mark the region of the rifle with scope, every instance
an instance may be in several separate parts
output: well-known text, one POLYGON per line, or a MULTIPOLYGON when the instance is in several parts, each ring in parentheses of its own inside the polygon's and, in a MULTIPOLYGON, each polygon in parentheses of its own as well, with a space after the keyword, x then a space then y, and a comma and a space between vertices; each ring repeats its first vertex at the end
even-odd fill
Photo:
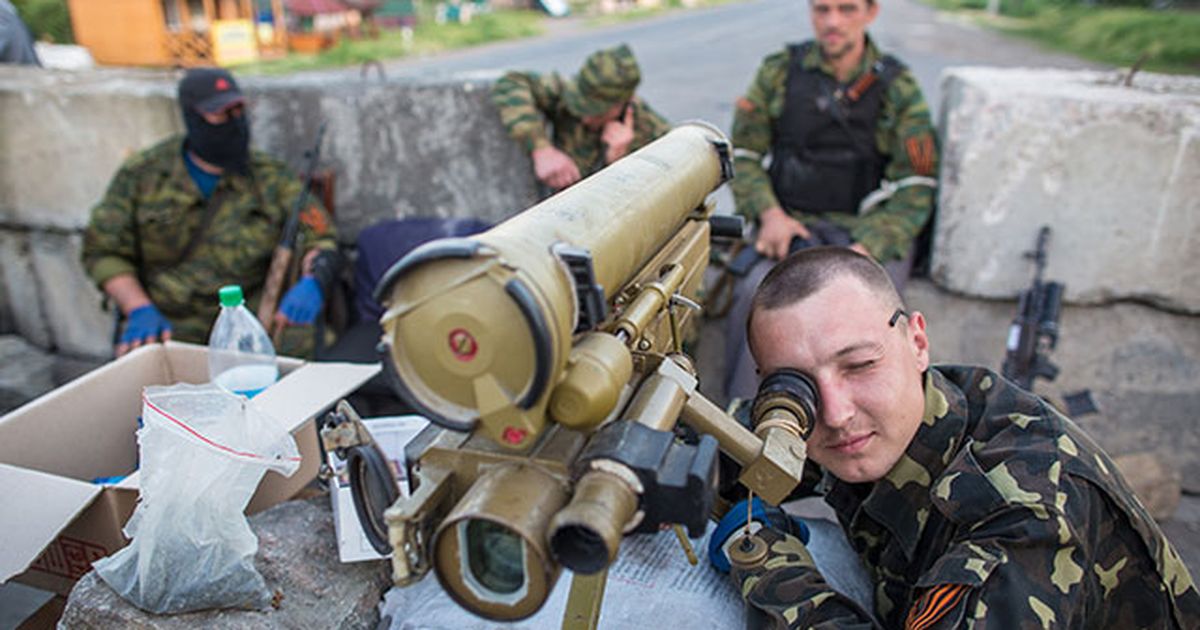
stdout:
POLYGON ((405 448, 412 494, 402 498, 382 457, 348 405, 341 404, 322 434, 324 445, 346 456, 357 509, 369 539, 383 554, 391 551, 395 584, 410 584, 432 568, 445 591, 464 608, 492 620, 519 620, 539 611, 564 567, 602 583, 624 535, 683 525, 692 539, 703 535, 713 511, 719 449, 741 465, 739 482, 768 502, 778 504, 799 484, 817 404, 816 390, 804 375, 767 380, 753 408, 752 432, 699 393, 694 365, 683 352, 684 335, 700 308, 700 286, 713 237, 740 238, 740 220, 715 216, 707 195, 733 176, 728 142, 721 132, 703 123, 686 124, 611 166, 480 235, 429 242, 399 261, 382 279, 375 293, 386 309, 380 350, 389 380, 399 396, 433 423, 405 448), (676 431, 682 421, 700 437, 686 444, 676 431))

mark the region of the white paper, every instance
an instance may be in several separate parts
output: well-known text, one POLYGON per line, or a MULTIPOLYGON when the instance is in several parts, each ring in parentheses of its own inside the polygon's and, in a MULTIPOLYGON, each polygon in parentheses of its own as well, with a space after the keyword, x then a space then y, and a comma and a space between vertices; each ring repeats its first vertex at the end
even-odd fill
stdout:
MULTIPOLYGON (((692 542, 701 562, 695 566, 690 565, 675 535, 668 531, 652 535, 637 535, 624 539, 616 562, 610 569, 598 626, 604 629, 685 628, 744 628, 744 604, 728 576, 717 572, 707 561, 708 536, 692 542)), ((460 607, 443 592, 432 572, 413 586, 389 589, 381 606, 381 617, 390 619, 391 630, 509 628, 527 630, 549 630, 561 627, 572 575, 569 571, 564 571, 546 603, 538 613, 522 621, 507 623, 482 619, 460 607)), ((871 585, 837 523, 821 519, 807 519, 812 535, 808 548, 831 586, 871 608, 871 585)))

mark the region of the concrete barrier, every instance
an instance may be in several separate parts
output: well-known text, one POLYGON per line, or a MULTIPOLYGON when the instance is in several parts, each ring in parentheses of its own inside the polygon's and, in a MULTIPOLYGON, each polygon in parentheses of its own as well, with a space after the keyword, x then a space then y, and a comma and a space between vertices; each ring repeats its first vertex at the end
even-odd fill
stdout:
POLYGON ((1184 312, 1200 313, 1200 267, 1194 264, 1200 245, 1200 78, 1138 74, 1126 88, 1115 73, 985 68, 951 68, 943 74, 942 134, 944 153, 932 275, 941 286, 966 295, 1010 299, 1029 281, 1029 265, 1020 264, 1022 252, 1032 247, 1039 225, 1051 225, 1053 238, 1047 273, 1066 283, 1068 302, 1094 304, 1124 299, 1141 301, 1184 312))
MULTIPOLYGON (((111 319, 100 310, 101 297, 78 263, 81 231, 115 171, 133 153, 183 129, 175 98, 177 71, 97 70, 82 73, 60 72, 4 66, 0 72, 0 184, 0 262, 4 263, 0 312, 8 312, 6 324, 36 345, 86 357, 108 354, 111 319)), ((251 105, 252 145, 282 158, 299 170, 323 120, 328 124, 320 165, 337 173, 334 204, 341 240, 351 244, 360 229, 379 220, 412 216, 470 216, 496 222, 534 203, 537 193, 528 156, 507 137, 488 99, 491 79, 477 78, 428 83, 407 81, 251 78, 240 81, 251 105)))

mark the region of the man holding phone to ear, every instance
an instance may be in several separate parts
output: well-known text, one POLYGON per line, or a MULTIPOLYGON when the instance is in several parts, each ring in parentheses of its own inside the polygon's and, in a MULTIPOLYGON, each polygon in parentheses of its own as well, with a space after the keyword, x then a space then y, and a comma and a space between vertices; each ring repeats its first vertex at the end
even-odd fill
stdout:
POLYGON ((562 190, 664 134, 671 128, 669 123, 634 94, 641 77, 637 62, 628 46, 623 44, 591 54, 575 77, 564 78, 556 73, 509 72, 497 81, 493 89, 492 99, 509 134, 530 153, 537 179, 553 191, 562 190))
POLYGON ((749 343, 762 377, 781 370, 799 371, 810 379, 819 398, 814 428, 807 444, 809 465, 818 465, 825 476, 819 487, 875 585, 874 610, 869 610, 831 589, 801 541, 768 522, 744 541, 727 546, 733 580, 752 611, 771 626, 925 628, 1200 628, 1200 596, 1185 566, 1107 456, 1084 431, 1044 401, 984 367, 932 365, 924 315, 907 310, 883 267, 872 259, 845 247, 817 247, 792 254, 769 272, 755 293, 748 323, 749 343), (763 554, 741 553, 757 547, 763 554))

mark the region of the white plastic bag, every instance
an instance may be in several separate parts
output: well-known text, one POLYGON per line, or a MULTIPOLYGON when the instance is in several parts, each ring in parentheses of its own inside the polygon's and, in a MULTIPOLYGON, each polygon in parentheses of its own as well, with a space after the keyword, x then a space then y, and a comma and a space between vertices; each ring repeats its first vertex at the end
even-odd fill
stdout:
POLYGON ((129 546, 93 564, 100 577, 122 597, 143 610, 163 614, 218 608, 263 609, 272 598, 253 562, 258 543, 242 512, 267 469, 290 477, 300 465, 300 454, 287 426, 255 410, 252 403, 215 385, 147 386, 143 396, 143 427, 138 432, 141 468, 139 504, 124 531, 133 540, 129 546))

